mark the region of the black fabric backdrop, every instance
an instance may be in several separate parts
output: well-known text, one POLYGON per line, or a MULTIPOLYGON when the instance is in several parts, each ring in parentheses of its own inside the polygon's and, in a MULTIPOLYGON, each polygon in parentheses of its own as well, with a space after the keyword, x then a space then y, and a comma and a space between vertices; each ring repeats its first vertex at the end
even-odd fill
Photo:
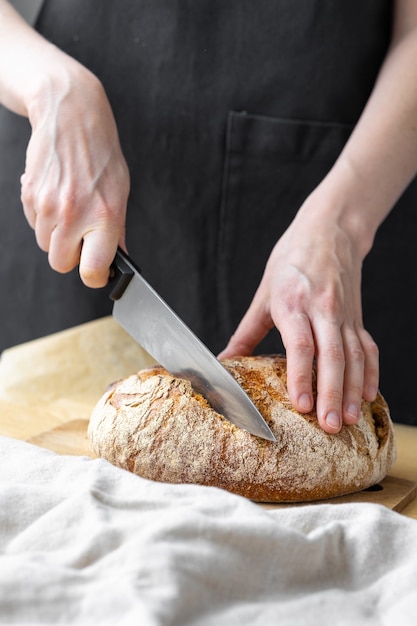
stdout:
MULTIPOLYGON (((271 0, 120 0, 116 5, 108 0, 46 0, 36 26, 45 36, 94 71, 102 80, 113 108, 132 179, 127 226, 128 249, 149 281, 215 353, 224 346, 251 300, 271 248, 293 218, 303 200, 326 173, 338 155, 366 103, 387 48, 390 34, 391 4, 388 0, 297 0, 271 0)), ((27 120, 0 109, 0 277, 3 289, 0 349, 108 314, 111 308, 106 289, 95 291, 83 287, 76 270, 67 275, 58 275, 49 268, 45 254, 38 249, 20 206, 19 178, 24 169, 25 150, 31 132, 27 120)), ((381 228, 363 269, 363 300, 365 324, 381 348, 381 389, 390 404, 395 421, 412 422, 417 419, 410 397, 414 379, 414 355, 417 351, 414 317, 417 289, 413 248, 417 227, 415 202, 417 190, 414 182, 381 228)), ((273 331, 257 352, 283 351, 278 333, 273 331)))

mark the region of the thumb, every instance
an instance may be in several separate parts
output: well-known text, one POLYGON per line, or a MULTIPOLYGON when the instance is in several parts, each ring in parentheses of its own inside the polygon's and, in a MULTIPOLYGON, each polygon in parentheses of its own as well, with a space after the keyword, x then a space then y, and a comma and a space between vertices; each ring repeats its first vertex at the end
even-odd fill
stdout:
POLYGON ((219 359, 226 358, 230 358, 234 356, 249 356, 260 342, 267 334, 274 325, 271 317, 260 298, 257 294, 228 343, 226 347, 218 356, 219 359))
POLYGON ((109 237, 104 233, 95 229, 84 236, 79 267, 80 276, 85 285, 92 288, 99 288, 103 287, 107 284, 109 277, 109 269, 115 255, 117 247, 117 237, 109 237))

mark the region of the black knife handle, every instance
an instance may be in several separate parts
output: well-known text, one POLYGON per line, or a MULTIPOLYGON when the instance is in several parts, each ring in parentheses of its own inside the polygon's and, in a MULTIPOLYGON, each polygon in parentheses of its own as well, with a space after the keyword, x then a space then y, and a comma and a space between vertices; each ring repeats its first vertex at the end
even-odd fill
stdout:
POLYGON ((110 267, 109 283, 112 287, 109 297, 114 301, 120 299, 131 280, 134 275, 135 271, 140 272, 140 270, 122 249, 118 247, 115 257, 110 267))

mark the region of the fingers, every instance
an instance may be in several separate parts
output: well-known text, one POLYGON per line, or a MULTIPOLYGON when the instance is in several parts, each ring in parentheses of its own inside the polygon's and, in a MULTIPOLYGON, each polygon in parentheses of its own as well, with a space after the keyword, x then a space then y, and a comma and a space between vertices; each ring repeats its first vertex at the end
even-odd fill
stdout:
POLYGON ((288 317, 281 328, 281 333, 284 344, 286 348, 287 362, 287 386, 290 397, 294 407, 301 412, 308 412, 313 409, 314 403, 312 389, 312 368, 315 349, 314 340, 310 323, 308 317, 304 314, 296 314, 288 317))
MULTIPOLYGON (((86 194, 68 193, 60 189, 53 193, 49 185, 45 185, 46 193, 42 186, 37 188, 26 173, 22 178, 22 200, 24 211, 29 223, 35 231, 36 240, 40 248, 47 253, 51 268, 61 273, 69 272, 79 265, 80 277, 86 286, 96 288, 104 287, 108 281, 109 269, 118 245, 124 246, 126 208, 129 184, 127 176, 118 178, 118 184, 108 177, 105 185, 86 194)), ((90 189, 88 184, 85 189, 90 189)))
POLYGON ((317 390, 316 411, 319 424, 327 433, 338 433, 342 427, 342 423, 356 424, 360 416, 362 399, 373 401, 377 395, 379 370, 378 363, 378 349, 371 337, 362 327, 358 328, 345 324, 340 328, 338 324, 325 319, 311 326, 307 316, 298 316, 295 320, 286 323, 281 331, 286 348, 287 358, 287 385, 290 398, 295 408, 301 412, 309 412, 313 407, 312 384, 312 360, 315 352, 317 363, 317 390))
POLYGON ((115 255, 118 243, 121 239, 117 228, 95 228, 86 233, 81 237, 66 233, 58 226, 51 232, 48 254, 48 258, 51 268, 58 272, 65 273, 70 271, 78 265, 81 279, 85 285, 91 288, 101 288, 107 284, 109 276, 109 269, 115 255))
MULTIPOLYGON (((361 326, 354 328, 346 328, 345 325, 342 329, 344 341, 344 349, 346 357, 343 405, 343 421, 349 424, 357 422, 360 414, 362 398, 366 398, 365 389, 367 377, 373 384, 378 385, 378 352, 375 344, 368 333, 361 326)), ((376 388, 375 395, 370 399, 374 400, 376 395, 376 388)))
POLYGON ((370 335, 365 329, 361 328, 360 335, 365 357, 363 387, 362 394, 365 400, 369 402, 374 401, 377 395, 379 382, 379 353, 378 346, 370 335))
POLYGON ((87 286, 97 288, 103 287, 107 284, 109 277, 109 268, 114 259, 117 246, 117 239, 110 241, 108 238, 104 237, 102 232, 95 230, 89 233, 85 236, 81 252, 81 257, 79 267, 80 275, 82 280, 87 286))
POLYGON ((22 200, 24 204, 26 217, 35 232, 37 243, 42 250, 48 253, 48 258, 51 268, 60 273, 67 273, 79 265, 80 276, 86 287, 99 288, 104 286, 108 283, 109 268, 114 258, 118 243, 124 246, 124 223, 125 207, 118 213, 114 211, 108 211, 107 219, 96 219, 93 213, 88 216, 88 221, 79 218, 80 212, 72 203, 64 202, 62 197, 51 200, 43 201, 40 193, 36 198, 36 204, 33 197, 22 189, 22 200), (114 215, 121 216, 121 220, 115 219, 114 215), (60 209, 55 205, 61 203, 60 209))
POLYGON ((364 353, 358 338, 353 329, 349 329, 346 333, 344 344, 345 359, 344 382, 342 390, 343 396, 341 410, 341 417, 344 422, 348 424, 353 424, 357 422, 360 415, 363 385, 364 365, 364 353))
POLYGON ((362 398, 371 401, 375 399, 377 393, 379 372, 377 346, 362 325, 348 321, 338 322, 336 314, 310 316, 300 310, 289 312, 287 308, 284 315, 282 309, 273 321, 263 300, 264 296, 262 284, 252 303, 226 348, 218 357, 222 358, 251 354, 256 346, 275 323, 280 331, 286 349, 287 365, 287 389, 294 408, 302 413, 310 412, 314 407, 313 384, 312 377, 314 357, 317 363, 317 388, 316 411, 319 424, 327 433, 334 434, 340 431, 343 423, 355 425, 360 417, 362 398))
MULTIPOLYGON (((312 386, 312 368, 315 349, 314 340, 310 323, 307 315, 298 314, 285 317, 282 324, 277 324, 281 333, 286 350, 287 360, 287 385, 290 398, 295 408, 301 412, 308 412, 312 410, 314 405, 312 386)), ((249 355, 275 324, 268 312, 268 307, 263 305, 263 294, 261 285, 252 303, 226 347, 217 357, 221 359, 240 355, 249 355)))
POLYGON ((340 329, 337 324, 330 323, 326 320, 319 323, 315 330, 316 334, 317 356, 317 400, 316 407, 317 417, 320 425, 326 432, 333 433, 339 432, 342 426, 342 406, 345 371, 345 358, 344 347, 340 329))
POLYGON ((343 340, 338 325, 322 318, 314 324, 306 314, 297 313, 285 317, 280 326, 281 333, 286 350, 287 362, 287 388, 292 403, 295 409, 303 413, 312 411, 314 403, 313 398, 312 381, 313 359, 316 354, 317 368, 317 392, 316 407, 317 417, 320 425, 326 432, 333 433, 339 432, 342 426, 343 414, 342 410, 343 392, 345 380, 345 357, 343 340))

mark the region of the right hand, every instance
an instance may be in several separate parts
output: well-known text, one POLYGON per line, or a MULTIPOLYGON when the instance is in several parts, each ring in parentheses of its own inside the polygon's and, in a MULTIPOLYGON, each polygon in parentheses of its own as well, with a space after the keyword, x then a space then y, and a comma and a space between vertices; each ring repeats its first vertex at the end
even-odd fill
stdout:
POLYGON ((129 173, 120 145, 116 125, 111 108, 101 83, 92 73, 70 57, 59 52, 59 72, 56 71, 56 61, 50 65, 55 69, 47 78, 28 109, 32 132, 27 152, 25 173, 21 177, 23 207, 28 222, 35 231, 37 243, 48 255, 49 263, 54 270, 64 273, 79 265, 81 279, 88 287, 104 287, 108 281, 109 269, 118 245, 124 247, 126 208, 129 191, 129 173))

